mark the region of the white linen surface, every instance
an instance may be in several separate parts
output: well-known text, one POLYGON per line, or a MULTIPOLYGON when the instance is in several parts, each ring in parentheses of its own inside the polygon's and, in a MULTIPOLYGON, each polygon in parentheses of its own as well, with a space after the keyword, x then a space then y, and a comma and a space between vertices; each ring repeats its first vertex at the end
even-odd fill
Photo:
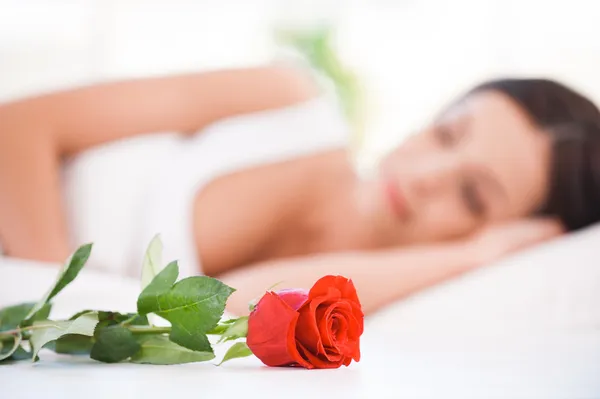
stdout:
MULTIPOLYGON (((68 358, 43 349, 39 363, 22 362, 0 369, 0 392, 14 399, 41 396, 51 399, 104 398, 108 388, 114 398, 161 398, 179 392, 202 392, 203 396, 240 397, 255 391, 262 398, 342 397, 347 398, 499 398, 600 398, 600 332, 588 329, 582 318, 559 318, 546 316, 560 313, 560 301, 540 302, 550 292, 567 292, 574 300, 576 291, 588 289, 577 279, 565 278, 577 264, 544 263, 540 252, 536 254, 530 253, 514 260, 511 264, 500 264, 394 305, 381 314, 367 319, 361 346, 362 359, 348 368, 308 372, 292 369, 265 369, 256 358, 237 359, 219 368, 211 364, 190 364, 177 366, 107 365, 83 358, 68 358), (578 326, 579 331, 529 331, 521 335, 516 327, 523 327, 520 316, 525 313, 536 315, 526 327, 544 327, 550 318, 554 327, 578 326), (532 284, 530 289, 509 290, 524 278, 539 279, 548 270, 553 271, 542 285, 532 284), (489 324, 502 326, 501 330, 491 331, 489 324)), ((54 318, 66 317, 81 309, 134 310, 139 287, 138 280, 84 269, 78 279, 59 294, 55 301, 54 318)), ((57 267, 5 258, 0 263, 0 305, 38 299, 56 277, 57 267)), ((559 257, 577 249, 578 243, 545 250, 559 257)), ((221 359, 227 347, 216 347, 216 362, 221 359)))

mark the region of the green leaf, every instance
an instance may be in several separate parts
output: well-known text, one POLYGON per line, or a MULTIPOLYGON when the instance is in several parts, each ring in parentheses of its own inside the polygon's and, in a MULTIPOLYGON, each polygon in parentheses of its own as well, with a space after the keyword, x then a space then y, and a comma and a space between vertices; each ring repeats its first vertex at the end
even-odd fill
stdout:
MULTIPOLYGON (((0 359, 0 363, 5 362, 10 362, 26 360, 31 358, 31 354, 24 349, 20 344, 13 353, 9 356, 1 360, 0 359)), ((7 353, 9 349, 13 350, 13 346, 12 345, 9 347, 4 347, 4 351, 0 349, 0 356, 2 356, 6 354, 7 353)))
POLYGON ((206 361, 214 359, 214 354, 210 352, 194 351, 173 343, 169 338, 163 335, 153 335, 149 336, 139 336, 139 340, 141 348, 136 354, 131 357, 131 362, 136 363, 146 364, 167 365, 206 361))
POLYGON ((207 335, 221 335, 231 326, 228 324, 219 324, 207 332, 207 335))
POLYGON ((113 324, 120 324, 125 322, 129 325, 149 325, 147 316, 141 316, 137 314, 133 313, 127 313, 125 314, 116 312, 104 311, 98 311, 98 317, 100 322, 109 321, 113 324))
POLYGON ((238 317, 233 323, 232 322, 229 326, 222 334, 218 342, 219 343, 246 337, 248 332, 248 316, 238 317))
POLYGON ((93 336, 95 327, 98 323, 98 315, 95 313, 86 313, 74 320, 64 321, 53 321, 47 320, 33 323, 36 328, 31 334, 30 341, 33 351, 33 360, 37 357, 38 352, 47 344, 69 334, 75 334, 89 336, 93 336))
POLYGON ((152 313, 153 311, 142 312, 142 309, 151 309, 155 308, 156 302, 159 295, 169 291, 177 279, 179 272, 177 261, 173 261, 166 266, 139 295, 137 303, 138 313, 145 316, 148 313, 152 313))
POLYGON ((52 307, 52 303, 47 303, 43 305, 43 306, 28 319, 21 322, 20 327, 26 327, 32 325, 34 322, 48 319, 52 307))
POLYGON ((10 330, 17 328, 20 324, 25 318, 30 311, 35 305, 35 303, 23 303, 3 308, 0 311, 0 332, 10 330))
POLYGON ((49 343, 44 347, 60 354, 81 355, 89 355, 94 343, 91 336, 72 334, 68 334, 59 338, 55 341, 49 343))
POLYGON ((149 325, 149 321, 147 316, 146 315, 132 314, 127 314, 127 316, 131 316, 127 320, 132 319, 126 324, 131 325, 137 326, 144 325, 149 325))
POLYGON ((230 326, 238 321, 238 318, 232 318, 222 321, 220 321, 216 326, 207 332, 208 335, 222 335, 228 330, 230 326))
POLYGON ((224 311, 226 301, 235 290, 216 279, 204 276, 189 277, 178 282, 166 290, 167 283, 174 281, 178 273, 177 263, 170 263, 152 282, 142 293, 138 300, 138 312, 143 315, 153 313, 169 321, 172 327, 170 338, 173 342, 192 350, 208 352, 213 352, 206 333, 216 326, 224 311))
POLYGON ((149 325, 148 320, 146 316, 141 316, 135 313, 123 313, 107 311, 91 310, 84 310, 79 312, 72 316, 69 320, 73 320, 79 317, 84 314, 89 313, 97 313, 99 322, 108 321, 112 321, 108 324, 118 324, 123 323, 127 321, 127 325, 149 325))
MULTIPOLYGON (((0 311, 0 332, 16 329, 21 325, 26 324, 22 322, 36 304, 34 303, 23 303, 3 308, 0 311)), ((20 346, 21 334, 14 334, 12 343, 5 341, 0 343, 3 346, 0 350, 0 360, 21 360, 32 356, 20 346)), ((32 318, 31 322, 40 318, 44 319, 48 317, 51 308, 51 304, 45 304, 32 318)))
POLYGON ((12 346, 5 346, 3 347, 1 352, 0 353, 0 361, 11 358, 12 355, 20 348, 20 344, 22 340, 22 336, 21 333, 17 333, 13 335, 13 342, 12 346))
POLYGON ((238 342, 231 346, 225 355, 223 359, 218 365, 220 366, 225 362, 236 358, 240 358, 247 357, 253 355, 252 351, 249 348, 245 342, 238 342))
POLYGON ((114 363, 122 361, 132 356, 140 349, 140 345, 136 340, 130 330, 120 325, 114 325, 104 326, 98 325, 94 333, 95 343, 91 350, 90 357, 95 360, 107 363, 114 363))
POLYGON ((90 313, 97 313, 99 312, 90 309, 86 309, 76 313, 68 319, 70 320, 74 320, 85 314, 90 313))
POLYGON ((146 288, 151 283, 155 276, 159 274, 163 267, 162 262, 162 257, 163 245, 159 235, 157 234, 150 242, 145 254, 142 267, 141 280, 142 290, 146 288))
POLYGON ((29 359, 31 358, 31 354, 27 351, 21 346, 19 346, 9 359, 10 360, 19 361, 29 359))
POLYGON ((70 283, 75 279, 87 261, 90 255, 92 247, 92 244, 87 244, 82 246, 74 252, 66 263, 52 288, 48 292, 30 311, 25 318, 25 320, 29 320, 33 318, 34 314, 44 307, 48 302, 70 283))
MULTIPOLYGON (((14 305, 0 309, 0 332, 18 328, 34 306, 37 305, 34 303, 24 303, 20 304, 14 305)), ((43 319, 47 318, 51 309, 51 304, 46 304, 38 311, 32 320, 43 319)))

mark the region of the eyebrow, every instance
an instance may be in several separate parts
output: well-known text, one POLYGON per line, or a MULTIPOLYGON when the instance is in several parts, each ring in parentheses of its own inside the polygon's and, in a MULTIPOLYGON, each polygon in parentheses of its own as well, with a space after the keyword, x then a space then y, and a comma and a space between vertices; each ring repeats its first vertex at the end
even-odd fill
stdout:
POLYGON ((464 114, 449 120, 447 119, 448 113, 445 113, 433 120, 432 128, 437 129, 445 129, 450 132, 454 142, 460 142, 468 135, 467 133, 469 130, 471 123, 471 116, 467 114, 464 114))
MULTIPOLYGON (((446 108, 434 118, 434 125, 443 125, 450 126, 452 131, 456 134, 456 140, 462 140, 466 136, 468 136, 468 132, 471 126, 472 119, 472 115, 467 112, 463 113, 460 117, 452 119, 448 122, 447 117, 452 114, 453 110, 463 102, 459 101, 446 108)), ((475 175, 476 179, 481 182, 486 186, 491 188, 495 193, 500 195, 506 202, 508 199, 508 194, 494 173, 486 168, 470 167, 468 171, 475 175)))
MULTIPOLYGON (((473 173, 479 181, 483 182, 484 185, 490 187, 495 193, 500 195, 506 202, 508 199, 508 194, 493 171, 484 167, 480 168, 476 167, 469 168, 469 172, 473 173)), ((469 128, 471 127, 472 116, 466 112, 462 117, 454 121, 454 124, 459 126, 458 131, 457 139, 462 139, 468 135, 469 128)))
MULTIPOLYGON (((440 110, 434 115, 433 120, 435 123, 439 122, 444 119, 449 115, 455 113, 457 109, 465 108, 465 103, 464 99, 462 99, 453 102, 440 110)), ((469 112, 463 112, 464 115, 470 116, 469 112)))

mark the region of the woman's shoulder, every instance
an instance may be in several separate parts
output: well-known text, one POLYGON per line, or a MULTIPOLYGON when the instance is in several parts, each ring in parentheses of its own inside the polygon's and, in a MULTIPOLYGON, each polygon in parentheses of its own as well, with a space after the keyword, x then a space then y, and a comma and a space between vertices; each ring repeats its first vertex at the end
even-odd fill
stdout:
POLYGON ((188 274, 200 269, 196 245, 192 233, 195 229, 192 214, 197 195, 210 184, 221 177, 252 168, 299 158, 347 146, 349 129, 338 106, 327 97, 320 97, 290 106, 227 118, 212 124, 188 139, 180 153, 166 165, 155 178, 154 190, 150 192, 144 205, 144 221, 141 236, 146 238, 161 232, 166 252, 171 246, 173 255, 186 260, 181 263, 189 266, 188 274))

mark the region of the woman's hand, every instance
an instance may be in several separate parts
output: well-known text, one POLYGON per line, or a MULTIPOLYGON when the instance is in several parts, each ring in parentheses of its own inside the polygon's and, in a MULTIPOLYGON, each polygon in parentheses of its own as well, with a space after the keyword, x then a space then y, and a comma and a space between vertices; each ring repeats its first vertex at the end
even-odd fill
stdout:
POLYGON ((469 245, 478 263, 483 265, 494 261, 508 254, 527 248, 557 237, 564 233, 564 229, 560 223, 554 219, 546 218, 530 218, 494 225, 483 229, 470 238, 469 245))

